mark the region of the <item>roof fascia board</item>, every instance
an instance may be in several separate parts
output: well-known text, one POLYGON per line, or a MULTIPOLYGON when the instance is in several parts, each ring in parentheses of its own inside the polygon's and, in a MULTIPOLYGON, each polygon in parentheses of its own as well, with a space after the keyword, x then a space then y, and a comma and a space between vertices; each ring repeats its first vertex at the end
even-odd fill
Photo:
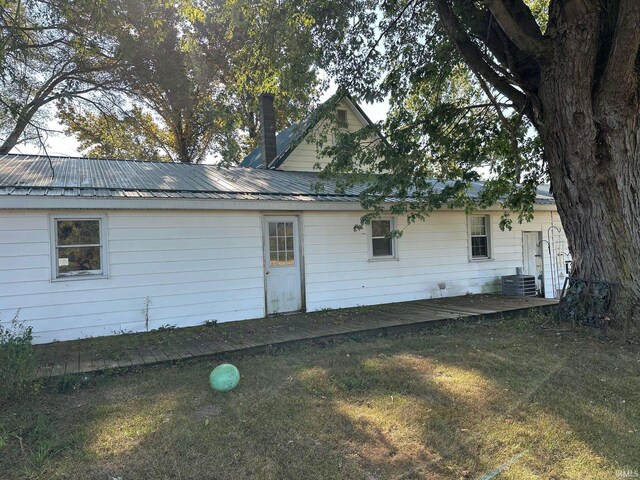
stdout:
POLYGON ((343 98, 346 99, 357 113, 361 120, 364 125, 368 126, 373 126, 374 124, 357 102, 353 98, 349 93, 345 93, 343 98))
MULTIPOLYGON (((120 210, 215 210, 247 210, 270 211, 285 210, 308 211, 363 211, 359 202, 331 201, 294 201, 272 200, 244 200, 182 199, 177 198, 169 199, 132 198, 70 197, 0 196, 0 209, 15 210, 38 210, 61 209, 88 210, 120 210)), ((537 204, 533 206, 535 211, 556 211, 555 204, 537 204)), ((503 211, 499 205, 495 205, 484 211, 503 211)), ((462 209, 452 209, 457 211, 462 209)))

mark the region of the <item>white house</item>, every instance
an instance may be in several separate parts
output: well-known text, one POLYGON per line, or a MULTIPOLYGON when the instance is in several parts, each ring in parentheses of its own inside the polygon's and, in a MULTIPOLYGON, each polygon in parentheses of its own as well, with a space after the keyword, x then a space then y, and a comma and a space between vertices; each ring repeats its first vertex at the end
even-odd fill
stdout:
MULTIPOLYGON (((222 169, 212 165, 195 165, 101 159, 8 155, 0 157, 0 321, 7 322, 19 311, 19 319, 32 326, 36 343, 151 329, 166 325, 185 326, 262 317, 270 314, 387 303, 436 297, 500 291, 500 276, 515 274, 517 267, 540 278, 540 291, 552 298, 563 283, 565 246, 553 198, 547 193, 539 192, 533 221, 503 232, 499 228, 500 209, 469 215, 457 210, 438 210, 424 222, 409 226, 399 240, 385 237, 387 231, 406 226, 402 216, 380 218, 364 231, 353 231, 362 213, 356 187, 338 194, 329 187, 321 194, 312 186, 317 180, 315 147, 302 140, 316 128, 309 122, 286 130, 275 139, 266 132, 262 148, 248 156, 244 167, 222 169)), ((357 129, 369 120, 348 96, 338 102, 338 118, 350 129, 357 129)), ((270 111, 267 96, 264 114, 268 124, 270 111)))

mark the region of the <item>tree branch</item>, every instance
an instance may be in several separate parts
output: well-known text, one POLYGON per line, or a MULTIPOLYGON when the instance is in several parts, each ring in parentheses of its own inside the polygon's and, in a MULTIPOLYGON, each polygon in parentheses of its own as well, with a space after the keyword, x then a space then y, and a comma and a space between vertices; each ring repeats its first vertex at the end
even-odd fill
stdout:
POLYGON ((611 19, 614 26, 609 50, 604 71, 599 81, 596 97, 601 108, 606 109, 612 106, 618 106, 625 105, 636 92, 636 102, 639 77, 636 64, 640 48, 640 0, 621 0, 619 6, 616 18, 611 19))
POLYGON ((540 73, 540 67, 534 57, 520 49, 505 33, 488 9, 480 10, 471 2, 460 0, 464 8, 464 18, 472 36, 486 46, 492 55, 501 66, 501 71, 506 70, 521 89, 536 95, 539 89, 540 73))
POLYGON ((544 38, 540 29, 530 10, 522 0, 486 0, 486 4, 504 32, 513 42, 519 48, 523 51, 533 56, 539 61, 544 59, 544 38))
POLYGON ((516 88, 503 76, 497 73, 487 62, 479 48, 472 41, 463 28, 458 19, 452 10, 448 0, 434 0, 436 10, 443 27, 461 55, 462 55, 468 65, 475 74, 482 77, 497 90, 512 101, 516 106, 518 110, 524 110, 527 104, 527 98, 525 94, 516 88))

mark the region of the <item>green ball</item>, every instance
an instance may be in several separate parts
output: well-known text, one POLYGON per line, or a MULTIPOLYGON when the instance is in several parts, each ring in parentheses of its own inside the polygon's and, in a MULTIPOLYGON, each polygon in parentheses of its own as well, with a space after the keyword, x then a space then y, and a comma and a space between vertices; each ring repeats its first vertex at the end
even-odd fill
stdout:
POLYGON ((221 392, 226 392, 234 389, 238 385, 240 378, 240 374, 238 370, 234 365, 228 364, 222 364, 213 369, 210 375, 209 380, 211 387, 215 390, 221 392))

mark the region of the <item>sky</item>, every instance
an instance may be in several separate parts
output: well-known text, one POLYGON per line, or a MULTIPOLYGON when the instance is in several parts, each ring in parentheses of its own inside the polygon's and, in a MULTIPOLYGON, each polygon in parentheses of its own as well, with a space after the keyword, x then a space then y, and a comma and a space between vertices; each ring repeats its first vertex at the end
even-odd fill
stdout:
MULTIPOLYGON (((63 128, 54 118, 47 126, 51 130, 61 132, 57 134, 50 134, 46 142, 46 153, 43 148, 36 145, 18 145, 11 153, 37 154, 44 154, 62 156, 83 156, 75 137, 66 135, 62 132, 63 128)), ((382 103, 368 104, 362 103, 360 105, 371 120, 375 122, 384 119, 388 108, 388 103, 382 103)), ((328 99, 335 92, 336 88, 333 84, 322 96, 321 101, 328 99)))

